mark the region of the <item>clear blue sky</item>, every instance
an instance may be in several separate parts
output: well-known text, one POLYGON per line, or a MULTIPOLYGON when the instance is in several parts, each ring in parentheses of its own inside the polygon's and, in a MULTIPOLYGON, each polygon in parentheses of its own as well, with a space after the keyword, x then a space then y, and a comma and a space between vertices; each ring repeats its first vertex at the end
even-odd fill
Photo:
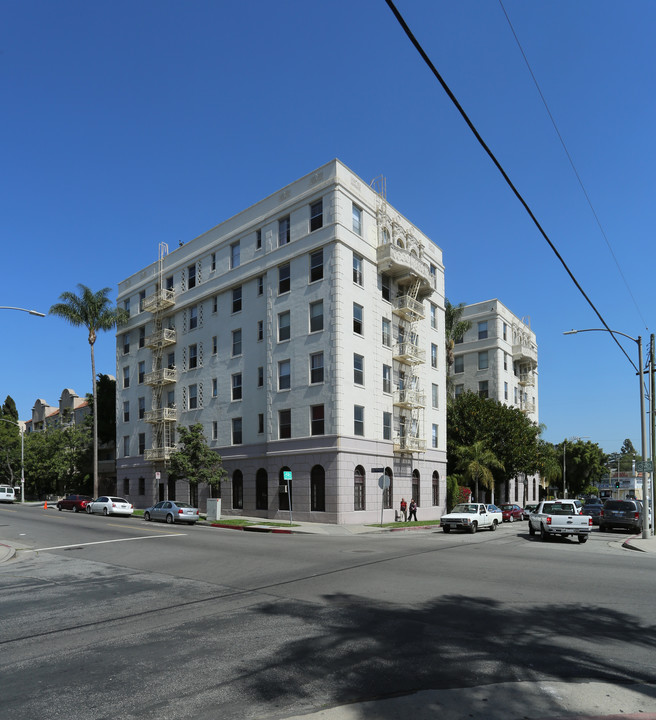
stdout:
MULTIPOLYGON (((336 156, 367 181, 385 175, 389 201, 443 249, 449 300, 469 303, 497 297, 520 317, 529 317, 539 342, 540 414, 549 441, 586 435, 608 451, 618 450, 626 436, 640 447, 638 379, 607 332, 564 337, 563 330, 596 327, 600 324, 400 28, 384 0, 176 1, 5 0, 1 5, 0 64, 3 151, 0 178, 0 226, 3 269, 0 304, 47 311, 63 292, 82 282, 95 290, 109 286, 115 299, 118 282, 157 259, 158 243, 187 241, 336 156)), ((397 0, 397 7, 611 328, 648 339, 653 327, 654 200, 656 1, 502 0, 624 275, 624 280, 572 170, 497 0, 397 0)), ((38 397, 55 405, 66 386, 83 396, 92 386, 86 333, 54 317, 38 318, 4 309, 0 314, 3 352, 0 357, 0 401, 12 395, 24 420, 38 397)), ((96 344, 97 371, 115 375, 114 334, 104 334, 96 344)), ((637 364, 636 344, 628 341, 625 348, 637 364)))

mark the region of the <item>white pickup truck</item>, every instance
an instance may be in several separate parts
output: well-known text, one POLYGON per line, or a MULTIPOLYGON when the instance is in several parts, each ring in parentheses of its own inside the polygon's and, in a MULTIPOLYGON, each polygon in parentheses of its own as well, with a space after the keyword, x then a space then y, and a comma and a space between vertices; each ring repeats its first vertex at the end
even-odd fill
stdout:
POLYGON ((492 531, 496 530, 498 525, 502 524, 502 512, 494 506, 490 506, 480 503, 460 503, 455 506, 451 512, 442 516, 440 522, 444 532, 447 533, 454 529, 461 529, 466 530, 471 533, 475 533, 478 529, 487 528, 492 531))
POLYGON ((529 534, 532 536, 539 532, 542 541, 554 536, 577 536, 580 543, 586 542, 592 529, 592 517, 579 514, 577 505, 573 501, 567 500, 552 500, 541 502, 535 510, 529 514, 529 534))

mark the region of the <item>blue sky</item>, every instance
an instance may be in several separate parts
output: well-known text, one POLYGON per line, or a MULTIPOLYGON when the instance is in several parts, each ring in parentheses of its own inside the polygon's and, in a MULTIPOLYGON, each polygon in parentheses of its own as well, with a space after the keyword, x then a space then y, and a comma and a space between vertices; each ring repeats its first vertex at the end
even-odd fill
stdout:
MULTIPOLYGON (((7 0, 0 7, 0 70, 3 148, 0 181, 0 227, 3 267, 0 305, 46 310, 80 281, 95 290, 109 286, 115 299, 118 282, 157 259, 158 244, 187 241, 336 156, 367 181, 385 175, 389 201, 443 249, 449 300, 468 303, 497 298, 532 325, 539 345, 540 417, 548 441, 587 436, 610 453, 628 436, 640 448, 638 379, 607 332, 564 337, 563 330, 601 325, 400 28, 384 0, 189 1, 147 0, 106 2, 7 0)), ((543 0, 397 0, 398 9, 611 328, 647 339, 654 328, 650 273, 653 260, 656 94, 654 90, 656 4, 650 0, 543 0), (574 174, 503 13, 504 6, 612 248, 611 252, 574 174)), ((0 359, 0 401, 12 395, 24 420, 38 397, 55 405, 66 386, 83 395, 92 388, 87 334, 55 318, 1 310, 3 349, 0 359)), ((103 334, 96 344, 97 372, 115 373, 114 334, 103 334)), ((625 348, 637 364, 636 344, 627 340, 625 348)))

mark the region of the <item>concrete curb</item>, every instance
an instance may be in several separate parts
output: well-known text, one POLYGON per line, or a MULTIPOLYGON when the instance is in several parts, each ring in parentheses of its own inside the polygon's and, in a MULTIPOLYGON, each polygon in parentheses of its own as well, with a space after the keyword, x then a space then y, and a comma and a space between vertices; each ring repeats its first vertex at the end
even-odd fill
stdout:
POLYGON ((15 556, 16 552, 14 547, 0 542, 0 563, 6 562, 10 560, 15 556))

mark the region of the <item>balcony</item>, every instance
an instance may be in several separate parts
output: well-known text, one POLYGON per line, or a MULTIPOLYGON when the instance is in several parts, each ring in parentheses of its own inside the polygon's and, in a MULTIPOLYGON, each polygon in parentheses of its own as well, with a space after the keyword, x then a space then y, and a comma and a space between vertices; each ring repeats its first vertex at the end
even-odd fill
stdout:
POLYGON ((403 295, 394 299, 392 303, 392 309, 393 313, 409 322, 413 322, 425 318, 423 303, 416 300, 408 295, 403 295))
POLYGON ((141 311, 154 313, 154 312, 170 308, 175 305, 175 294, 173 290, 161 289, 155 292, 154 294, 147 297, 141 302, 141 311))
POLYGON ((396 344, 393 351, 393 358, 398 361, 411 365, 425 363, 425 351, 410 341, 404 341, 396 344))
POLYGON ((394 395, 393 404, 398 407, 401 407, 409 409, 425 407, 425 394, 423 391, 414 389, 403 389, 395 391, 394 395))
POLYGON ((429 266, 408 250, 392 244, 388 243, 378 246, 377 251, 377 262, 379 271, 393 278, 400 284, 408 284, 419 279, 420 283, 418 295, 423 298, 431 295, 433 288, 429 266))
POLYGON ((149 423, 157 423, 165 421, 177 421, 177 409, 174 407, 168 407, 147 411, 145 414, 145 421, 149 423))
POLYGON ((520 372, 519 377, 519 381, 520 385, 527 386, 535 386, 535 378, 533 372, 520 372))
POLYGON ((167 446, 163 447, 146 449, 144 453, 144 457, 145 461, 150 461, 152 462, 168 460, 173 452, 177 449, 172 446, 167 446))
POLYGON ((166 328, 155 332, 145 338, 145 343, 146 347, 154 349, 160 349, 172 345, 176 343, 176 333, 175 329, 166 328))
POLYGON ((525 401, 520 408, 521 412, 528 414, 534 414, 535 412, 535 403, 530 401, 525 401))
POLYGON ((393 452, 398 453, 417 453, 426 451, 426 443, 425 439, 405 435, 407 436, 396 436, 393 441, 393 452))
POLYGON ((537 367, 537 349, 535 345, 531 343, 523 341, 513 344, 513 362, 530 362, 533 367, 537 367))
POLYGON ((175 383, 177 378, 177 374, 175 369, 167 368, 153 371, 145 375, 144 380, 144 384, 151 386, 158 386, 175 383))

